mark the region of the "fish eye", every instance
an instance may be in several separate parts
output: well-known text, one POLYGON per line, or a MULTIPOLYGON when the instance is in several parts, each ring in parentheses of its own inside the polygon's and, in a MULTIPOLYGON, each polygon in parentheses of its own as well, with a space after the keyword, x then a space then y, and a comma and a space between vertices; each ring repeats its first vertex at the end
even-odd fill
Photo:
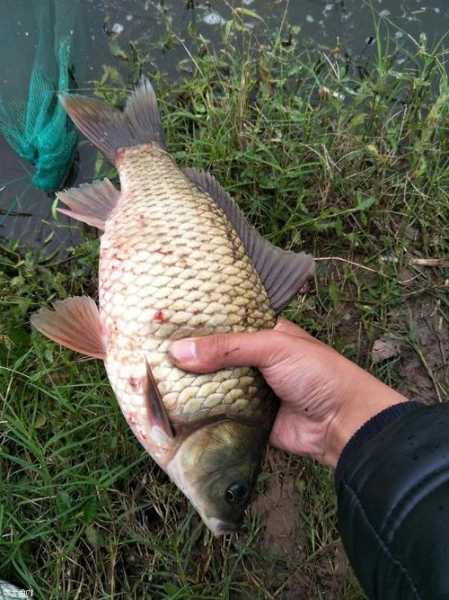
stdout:
POLYGON ((226 501, 230 504, 241 504, 247 500, 249 493, 249 489, 248 485, 244 482, 240 481, 241 482, 236 482, 230 485, 225 494, 226 501))

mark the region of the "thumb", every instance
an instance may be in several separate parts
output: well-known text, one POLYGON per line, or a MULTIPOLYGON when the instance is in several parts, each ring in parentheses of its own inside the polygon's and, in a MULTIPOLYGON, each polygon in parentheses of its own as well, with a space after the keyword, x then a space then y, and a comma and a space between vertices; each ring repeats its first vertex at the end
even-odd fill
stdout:
POLYGON ((214 334, 206 337, 188 338, 172 342, 168 349, 169 356, 175 365, 185 370, 203 373, 212 372, 222 368, 242 366, 253 366, 262 369, 278 361, 284 353, 286 335, 275 330, 265 330, 257 332, 240 333, 214 334))

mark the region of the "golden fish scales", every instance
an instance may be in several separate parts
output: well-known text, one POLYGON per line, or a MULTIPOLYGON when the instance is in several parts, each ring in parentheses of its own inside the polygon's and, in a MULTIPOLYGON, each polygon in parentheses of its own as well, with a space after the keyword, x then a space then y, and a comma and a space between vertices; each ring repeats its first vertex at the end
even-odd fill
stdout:
POLYGON ((66 207, 60 211, 102 230, 99 271, 99 311, 92 298, 71 298, 54 304, 54 311, 44 308, 31 317, 33 326, 51 339, 74 350, 103 360, 112 386, 123 413, 138 440, 191 501, 208 527, 217 535, 237 530, 250 499, 278 404, 258 372, 250 367, 231 368, 208 374, 188 374, 172 364, 166 355, 171 340, 216 332, 255 331, 275 326, 276 316, 314 271, 312 257, 281 250, 268 243, 250 226, 236 204, 210 174, 192 169, 180 170, 165 149, 155 96, 149 81, 143 80, 139 88, 131 95, 122 113, 98 100, 74 96, 65 97, 62 102, 75 124, 119 169, 121 192, 106 179, 58 194, 66 207))
POLYGON ((275 319, 267 294, 238 236, 224 213, 182 173, 167 153, 157 148, 146 145, 127 149, 121 156, 119 166, 122 184, 122 200, 107 223, 101 241, 99 294, 100 298, 100 314, 107 331, 107 359, 105 363, 109 378, 126 418, 145 446, 143 421, 146 417, 144 393, 145 358, 151 367, 170 418, 183 421, 222 413, 225 405, 227 414, 254 414, 261 410, 268 393, 258 373, 251 368, 237 368, 199 376, 186 373, 172 365, 166 354, 169 342, 176 333, 247 331, 273 327, 275 319))

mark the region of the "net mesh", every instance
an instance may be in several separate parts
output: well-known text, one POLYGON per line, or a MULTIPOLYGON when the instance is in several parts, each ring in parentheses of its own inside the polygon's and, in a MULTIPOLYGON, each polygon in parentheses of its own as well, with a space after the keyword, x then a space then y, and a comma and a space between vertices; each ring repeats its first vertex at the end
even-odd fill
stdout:
POLYGON ((78 135, 57 98, 57 93, 67 91, 73 87, 72 53, 75 41, 79 2, 59 0, 2 0, 0 11, 1 34, 7 61, 4 71, 6 75, 0 94, 0 132, 14 151, 22 158, 33 165, 32 184, 41 190, 52 191, 60 188, 67 176, 74 158, 78 140, 78 135))

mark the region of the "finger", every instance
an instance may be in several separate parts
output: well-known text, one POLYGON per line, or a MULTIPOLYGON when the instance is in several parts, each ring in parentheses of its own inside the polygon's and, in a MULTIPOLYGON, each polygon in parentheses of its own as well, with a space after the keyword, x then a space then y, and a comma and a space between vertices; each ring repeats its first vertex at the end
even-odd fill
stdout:
POLYGON ((298 325, 286 319, 281 318, 278 321, 274 329, 275 331, 289 335, 295 336, 296 337, 300 337, 304 339, 315 339, 308 332, 303 329, 298 325))
POLYGON ((202 373, 215 371, 221 368, 240 366, 252 366, 262 368, 272 365, 283 358, 286 352, 286 345, 287 336, 274 330, 264 330, 259 332, 241 333, 218 334, 197 338, 188 338, 173 342, 169 345, 168 353, 171 359, 175 364, 183 369, 202 373))

